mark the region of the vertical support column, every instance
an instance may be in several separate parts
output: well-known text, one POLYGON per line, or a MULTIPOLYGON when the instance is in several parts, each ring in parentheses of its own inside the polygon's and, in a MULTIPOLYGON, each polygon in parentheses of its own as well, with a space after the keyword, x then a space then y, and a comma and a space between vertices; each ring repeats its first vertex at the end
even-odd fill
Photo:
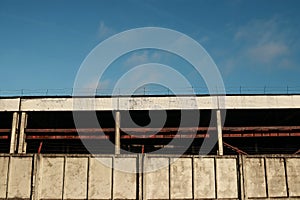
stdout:
POLYGON ((19 140, 18 153, 26 153, 26 140, 25 142, 26 137, 25 133, 25 129, 27 125, 27 113, 23 112, 21 114, 21 119, 19 135, 19 140))
POLYGON ((12 125, 11 134, 10 147, 10 151, 9 153, 11 154, 15 153, 17 145, 16 141, 17 135, 18 126, 19 120, 19 116, 18 112, 14 112, 13 114, 12 125))
POLYGON ((120 126, 121 118, 120 111, 116 111, 115 116, 115 154, 120 154, 120 126))
POLYGON ((221 115, 221 113, 219 109, 217 110, 216 110, 217 126, 218 142, 218 155, 223 155, 223 145, 222 130, 221 115))

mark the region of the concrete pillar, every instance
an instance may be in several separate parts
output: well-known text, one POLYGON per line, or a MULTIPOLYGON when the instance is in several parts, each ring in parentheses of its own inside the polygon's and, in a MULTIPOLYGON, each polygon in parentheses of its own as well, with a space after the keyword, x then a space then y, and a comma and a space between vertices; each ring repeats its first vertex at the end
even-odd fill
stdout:
POLYGON ((19 135, 19 140, 18 153, 26 153, 26 140, 25 142, 26 137, 25 133, 25 129, 27 125, 27 113, 23 112, 21 114, 21 119, 19 135))
POLYGON ((222 130, 221 115, 221 114, 220 110, 216 110, 217 126, 218 142, 218 155, 223 155, 223 145, 222 130))
POLYGON ((10 148, 10 152, 8 153, 12 154, 15 153, 17 146, 17 142, 16 142, 18 127, 19 120, 19 116, 18 112, 14 112, 13 114, 12 125, 11 133, 10 148))
POLYGON ((115 154, 120 154, 120 128, 121 118, 120 111, 117 111, 115 114, 115 154))

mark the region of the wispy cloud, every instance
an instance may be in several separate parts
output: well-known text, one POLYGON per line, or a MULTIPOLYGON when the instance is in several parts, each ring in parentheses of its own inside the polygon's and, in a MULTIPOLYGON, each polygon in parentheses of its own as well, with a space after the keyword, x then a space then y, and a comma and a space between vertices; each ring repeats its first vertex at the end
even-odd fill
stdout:
POLYGON ((134 66, 143 64, 153 62, 160 62, 162 57, 160 53, 158 52, 140 51, 141 52, 136 52, 129 56, 126 60, 124 64, 125 67, 134 67, 134 66))
POLYGON ((284 23, 275 17, 274 18, 261 20, 253 20, 243 26, 239 27, 237 31, 234 36, 234 40, 240 44, 241 52, 244 58, 245 57, 249 59, 253 62, 260 64, 267 64, 278 61, 285 58, 289 53, 289 34, 290 34, 289 30, 284 28, 284 23))
POLYGON ((112 28, 108 26, 104 23, 105 22, 101 20, 99 24, 98 33, 99 40, 100 38, 101 40, 106 38, 116 33, 116 31, 112 28))

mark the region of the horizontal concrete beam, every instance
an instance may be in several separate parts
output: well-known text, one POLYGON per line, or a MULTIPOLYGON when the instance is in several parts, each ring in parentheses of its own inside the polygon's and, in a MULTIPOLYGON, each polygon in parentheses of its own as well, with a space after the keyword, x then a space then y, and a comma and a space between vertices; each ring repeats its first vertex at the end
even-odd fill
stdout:
POLYGON ((191 96, 180 96, 176 97, 172 96, 158 97, 108 97, 86 98, 58 98, 60 97, 51 98, 47 97, 43 98, 22 98, 21 100, 18 98, 10 98, 0 99, 0 111, 77 111, 97 110, 101 111, 120 110, 180 110, 185 109, 189 110, 194 109, 281 109, 288 108, 293 109, 300 108, 300 95, 267 95, 247 96, 241 95, 243 96, 199 96, 195 97, 191 96))

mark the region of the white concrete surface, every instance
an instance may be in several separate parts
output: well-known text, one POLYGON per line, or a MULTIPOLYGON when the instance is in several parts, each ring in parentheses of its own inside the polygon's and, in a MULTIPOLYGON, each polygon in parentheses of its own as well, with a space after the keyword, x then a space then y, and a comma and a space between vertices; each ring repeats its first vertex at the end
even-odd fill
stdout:
POLYGON ((88 158, 79 158, 79 159, 75 157, 67 157, 65 165, 65 173, 64 178, 65 176, 63 195, 64 199, 86 199, 87 195, 87 172, 88 158))
POLYGON ((189 96, 167 97, 169 96, 161 97, 112 97, 114 98, 107 97, 87 98, 51 98, 47 97, 43 98, 22 98, 21 101, 17 98, 10 98, 0 99, 0 111, 61 111, 84 110, 159 110, 194 109, 259 109, 300 108, 300 95, 242 95, 240 96, 201 96, 193 97, 189 96))
POLYGON ((170 183, 171 188, 170 189, 171 199, 190 199, 193 197, 192 176, 192 158, 180 158, 175 161, 174 163, 171 158, 170 175, 170 183))
POLYGON ((197 199, 206 199, 204 198, 211 199, 216 198, 215 191, 215 173, 214 158, 194 158, 194 198, 197 199))
POLYGON ((9 158, 8 156, 4 157, 0 157, 0 199, 5 199, 6 197, 7 181, 8 166, 9 158))
POLYGON ((32 165, 32 157, 11 157, 10 164, 9 178, 8 193, 8 198, 16 199, 20 198, 24 198, 28 199, 30 198, 31 190, 31 185, 32 165))
POLYGON ((144 156, 144 171, 152 171, 143 175, 143 181, 138 182, 143 186, 137 187, 138 174, 111 169, 111 166, 136 168, 138 157, 129 156, 99 155, 95 158, 88 155, 54 155, 24 156, 0 154, 0 199, 29 199, 33 194, 36 199, 87 199, 135 199, 143 195, 143 199, 193 199, 236 199, 240 197, 239 191, 240 183, 237 177, 241 174, 245 195, 245 199, 300 199, 299 177, 300 157, 288 155, 256 156, 242 156, 241 163, 237 163, 237 156, 212 156, 198 157, 189 156, 180 158, 170 165, 153 172, 156 168, 168 163, 174 158, 167 156, 144 156), (244 170, 239 171, 237 166, 244 170), (38 177, 33 178, 32 174, 38 177), (35 182, 31 182, 32 178, 35 182))
POLYGON ((64 157, 41 157, 40 173, 39 182, 39 197, 42 199, 58 199, 62 198, 63 185, 64 161, 64 157))
POLYGON ((286 181, 285 177, 284 160, 283 158, 267 158, 266 161, 267 182, 268 184, 268 193, 269 197, 287 197, 286 181))
POLYGON ((264 162, 264 158, 248 158, 244 160, 244 176, 245 192, 247 197, 252 198, 258 198, 267 197, 266 190, 265 172, 264 167, 265 169, 264 162))
POLYGON ((286 166, 288 185, 289 191, 289 195, 292 197, 300 197, 300 159, 298 158, 286 158, 286 166))
POLYGON ((129 169, 133 169, 133 171, 136 171, 136 158, 120 157, 121 158, 116 157, 115 159, 114 157, 114 164, 115 168, 113 174, 113 199, 136 199, 137 190, 136 189, 137 182, 137 178, 135 173, 127 172, 128 171, 115 170, 117 169, 121 169, 123 168, 125 170, 129 169))
POLYGON ((104 158, 98 157, 100 158, 90 158, 89 173, 88 193, 88 197, 91 199, 111 199, 112 197, 111 190, 112 192, 112 158, 104 158))
POLYGON ((216 176, 217 198, 238 198, 237 177, 237 171, 236 164, 237 160, 234 158, 217 158, 216 161, 216 176))
POLYGON ((21 98, 7 98, 3 99, 0 99, 0 111, 19 111, 20 99, 21 98))
POLYGON ((144 163, 144 170, 145 172, 144 177, 145 199, 169 199, 169 189, 170 191, 169 182, 169 158, 147 158, 146 156, 144 163), (161 167, 164 166, 166 167, 161 167), (154 170, 157 169, 159 170, 154 170))

